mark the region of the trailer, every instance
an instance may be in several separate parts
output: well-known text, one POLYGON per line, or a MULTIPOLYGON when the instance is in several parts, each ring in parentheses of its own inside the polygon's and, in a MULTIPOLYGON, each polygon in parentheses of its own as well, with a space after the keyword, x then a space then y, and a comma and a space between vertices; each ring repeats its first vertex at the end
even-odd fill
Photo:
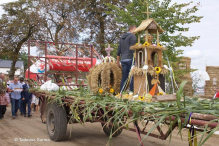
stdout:
MULTIPOLYGON (((80 76, 87 76, 83 72, 83 70, 87 71, 96 64, 98 61, 94 59, 94 54, 96 58, 99 58, 98 54, 92 46, 80 44, 46 42, 34 41, 29 41, 28 46, 29 53, 28 58, 29 62, 34 58, 36 62, 32 62, 35 67, 42 67, 35 72, 31 71, 30 63, 28 66, 28 70, 26 74, 27 77, 39 80, 40 75, 44 74, 47 75, 49 74, 55 76, 57 74, 64 78, 64 76, 70 74, 75 76, 75 84, 61 84, 58 86, 77 86, 81 88, 71 91, 67 94, 63 95, 58 94, 58 93, 32 89, 32 93, 36 95, 40 100, 41 119, 46 118, 46 127, 51 140, 56 141, 62 141, 65 137, 67 129, 67 124, 91 122, 98 122, 102 125, 104 134, 110 137, 116 137, 120 135, 123 129, 136 132, 140 143, 143 146, 141 134, 154 137, 165 141, 169 135, 170 136, 172 132, 176 127, 187 128, 191 131, 203 131, 209 133, 219 127, 218 117, 214 115, 202 113, 187 113, 183 107, 179 118, 177 114, 173 114, 165 117, 156 113, 154 114, 147 111, 146 107, 150 107, 151 105, 138 102, 134 102, 135 104, 133 104, 125 99, 114 99, 115 95, 111 94, 103 94, 97 96, 104 98, 108 96, 114 100, 102 104, 104 104, 103 108, 100 103, 96 103, 88 98, 75 95, 76 92, 80 92, 80 90, 86 88, 87 84, 81 86, 78 81, 80 76), (45 54, 41 56, 36 56, 30 55, 30 50, 34 45, 43 50, 45 54), (70 73, 49 72, 48 67, 52 70, 52 69, 60 67, 61 69, 65 68, 62 66, 66 66, 69 71, 75 71, 70 73), (63 52, 57 50, 65 48, 70 52, 69 57, 63 56, 63 52), (146 132, 147 126, 151 122, 153 122, 155 126, 146 132), (162 124, 167 124, 170 128, 166 131, 162 129, 162 124), (93 110, 87 110, 88 105, 94 103, 95 103, 93 110), (139 104, 143 107, 137 112, 135 105, 139 104), (130 121, 133 123, 133 127, 126 127, 130 121), (117 110, 118 102, 125 105, 125 109, 122 104, 117 110), (48 45, 53 46, 53 51, 48 49, 48 45), (37 61, 44 64, 44 66, 35 64, 37 61), (159 133, 152 133, 153 129, 157 129, 159 133), (124 113, 124 115, 120 114, 118 119, 114 117, 120 113, 124 113), (52 57, 49 53, 54 52, 55 49, 55 53, 52 57), (83 46, 85 51, 87 48, 87 53, 83 53, 83 46), (135 117, 141 117, 141 125, 139 119, 135 117), (85 58, 82 57, 86 54, 85 58), (206 131, 207 127, 209 131, 206 131)), ((167 102, 172 103, 176 105, 176 99, 173 101, 169 101, 170 99, 165 98, 167 102)), ((154 103, 162 105, 157 97, 154 103)), ((192 134, 190 138, 190 142, 197 136, 192 134)), ((37 85, 42 85, 39 81, 37 85)), ((92 97, 97 95, 88 95, 92 97)), ((156 110, 162 112, 162 109, 156 110)), ((159 100, 165 101, 164 98, 159 100)))

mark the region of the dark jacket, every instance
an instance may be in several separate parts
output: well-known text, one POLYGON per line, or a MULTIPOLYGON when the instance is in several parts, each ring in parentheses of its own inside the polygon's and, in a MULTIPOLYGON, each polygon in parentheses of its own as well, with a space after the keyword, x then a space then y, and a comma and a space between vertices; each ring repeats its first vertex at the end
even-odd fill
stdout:
POLYGON ((29 88, 28 88, 27 84, 22 85, 23 87, 23 91, 21 93, 21 98, 23 98, 24 96, 25 100, 32 99, 32 93, 29 92, 29 88))
POLYGON ((121 56, 121 60, 130 59, 134 58, 133 57, 134 50, 130 50, 130 46, 131 46, 135 45, 136 41, 136 38, 134 34, 130 32, 126 32, 128 33, 123 34, 120 40, 117 52, 117 56, 121 56))

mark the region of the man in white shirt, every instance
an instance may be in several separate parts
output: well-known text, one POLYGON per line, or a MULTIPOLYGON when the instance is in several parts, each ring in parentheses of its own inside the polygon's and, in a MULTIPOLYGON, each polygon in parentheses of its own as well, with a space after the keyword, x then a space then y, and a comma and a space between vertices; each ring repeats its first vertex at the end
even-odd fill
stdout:
POLYGON ((23 89, 22 85, 18 82, 18 78, 16 76, 14 79, 14 82, 10 84, 9 89, 9 90, 7 91, 12 92, 11 95, 11 99, 12 115, 12 119, 15 119, 15 116, 17 116, 17 113, 19 105, 19 101, 21 98, 21 91, 23 91, 23 89))

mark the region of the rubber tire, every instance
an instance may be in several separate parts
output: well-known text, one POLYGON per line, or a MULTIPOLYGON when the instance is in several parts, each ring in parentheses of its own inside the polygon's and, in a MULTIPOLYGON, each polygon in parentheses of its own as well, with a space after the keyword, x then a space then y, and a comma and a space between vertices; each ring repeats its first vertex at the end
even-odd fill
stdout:
POLYGON ((55 103, 48 105, 47 116, 46 122, 47 130, 51 140, 56 141, 56 142, 64 140, 66 136, 67 126, 67 116, 65 108, 63 106, 59 106, 55 103), (52 129, 51 130, 51 125, 54 128, 52 129))
MULTIPOLYGON (((105 124, 102 123, 100 124, 102 125, 104 133, 108 136, 110 136, 111 130, 112 129, 112 126, 110 125, 109 126, 104 126, 105 124)), ((112 137, 116 137, 119 136, 122 132, 123 129, 120 128, 118 131, 117 128, 114 127, 114 129, 112 130, 112 133, 114 133, 114 134, 112 135, 112 137), (117 131, 116 130, 117 130, 117 131), (115 131, 116 131, 116 132, 115 131), (114 132, 115 132, 115 133, 114 132)))

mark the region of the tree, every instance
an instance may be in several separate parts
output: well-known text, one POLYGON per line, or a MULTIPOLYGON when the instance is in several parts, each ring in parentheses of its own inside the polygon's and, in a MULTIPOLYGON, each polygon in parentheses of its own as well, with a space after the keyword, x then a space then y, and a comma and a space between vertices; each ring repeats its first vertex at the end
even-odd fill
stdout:
MULTIPOLYGON (((169 60, 177 64, 181 58, 177 56, 183 54, 183 50, 176 50, 176 47, 187 46, 192 46, 195 40, 199 39, 199 36, 195 36, 189 37, 183 35, 183 32, 189 31, 189 24, 194 23, 199 23, 202 16, 196 16, 194 15, 198 10, 200 3, 196 4, 197 5, 191 6, 193 2, 179 4, 175 3, 171 5, 171 0, 162 0, 161 2, 158 0, 147 0, 149 1, 141 0, 132 0, 132 2, 126 6, 126 9, 122 9, 118 6, 110 4, 107 5, 113 10, 107 13, 111 14, 116 15, 115 20, 119 23, 126 27, 129 25, 134 24, 138 26, 140 25, 142 21, 147 19, 146 14, 142 13, 147 11, 147 4, 149 7, 149 11, 153 13, 150 14, 150 18, 152 18, 164 29, 164 33, 160 34, 160 40, 161 44, 167 48, 164 54, 164 63, 167 64, 166 56, 168 56, 169 60)), ((175 76, 182 75, 182 73, 179 69, 175 72, 175 76)), ((174 68, 174 63, 173 66, 174 68)))
POLYGON ((1 19, 0 20, 0 38, 1 44, 0 48, 1 54, 8 57, 12 62, 9 74, 9 78, 12 80, 14 76, 14 74, 16 70, 15 65, 17 61, 19 58, 19 53, 24 43, 29 40, 38 29, 37 12, 33 2, 30 0, 19 0, 19 1, 7 3, 2 5, 3 9, 5 10, 5 14, 3 14, 1 19))
MULTIPOLYGON (((19 52, 19 56, 18 60, 25 62, 24 63, 24 73, 28 67, 28 55, 26 51, 21 51, 19 52)), ((32 64, 30 61, 30 66, 32 64)))
POLYGON ((75 20, 76 15, 76 11, 74 7, 73 8, 74 1, 70 0, 49 0, 51 1, 46 0, 42 0, 38 2, 39 10, 39 15, 44 20, 40 22, 44 25, 42 25, 41 29, 37 34, 37 38, 40 40, 56 42, 71 42, 77 39, 78 37, 77 24, 78 26, 76 19, 75 20))
POLYGON ((121 26, 117 24, 114 20, 115 16, 114 14, 108 14, 107 12, 112 10, 107 5, 107 3, 109 3, 116 6, 120 6, 121 8, 125 8, 125 7, 129 2, 129 0, 84 0, 82 3, 80 0, 76 0, 75 2, 74 0, 74 6, 76 10, 77 8, 77 21, 78 19, 80 25, 79 27, 81 31, 82 31, 84 35, 85 33, 83 41, 90 44, 94 43, 95 47, 99 47, 101 49, 99 50, 102 55, 106 55, 105 48, 105 44, 111 43, 117 43, 118 38, 119 38, 122 31, 120 30, 121 26))

